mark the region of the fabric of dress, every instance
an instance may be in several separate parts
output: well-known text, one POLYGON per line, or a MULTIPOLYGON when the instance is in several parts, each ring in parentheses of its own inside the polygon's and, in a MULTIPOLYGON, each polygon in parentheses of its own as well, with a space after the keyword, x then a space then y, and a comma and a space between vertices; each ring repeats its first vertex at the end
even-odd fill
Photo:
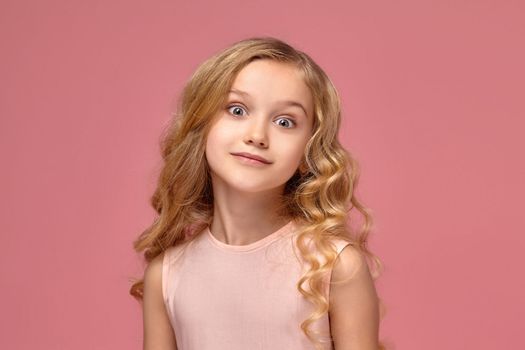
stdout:
MULTIPOLYGON (((278 230, 251 244, 238 246, 226 244, 213 236, 208 227, 198 234, 193 240, 167 249, 163 258, 162 277, 162 288, 165 305, 174 331, 178 350, 259 350, 276 349, 296 350, 315 349, 314 344, 306 337, 299 324, 308 318, 314 307, 297 289, 297 283, 307 265, 302 263, 295 239, 296 225, 293 220, 278 230)), ((329 316, 325 314, 323 318, 316 321, 311 329, 322 333, 320 339, 324 341, 323 349, 334 349, 330 337, 329 316)), ((338 254, 350 243, 338 238, 333 240, 338 254)), ((329 296, 329 285, 326 283, 325 295, 329 296)), ((325 282, 331 281, 328 273, 325 282)))

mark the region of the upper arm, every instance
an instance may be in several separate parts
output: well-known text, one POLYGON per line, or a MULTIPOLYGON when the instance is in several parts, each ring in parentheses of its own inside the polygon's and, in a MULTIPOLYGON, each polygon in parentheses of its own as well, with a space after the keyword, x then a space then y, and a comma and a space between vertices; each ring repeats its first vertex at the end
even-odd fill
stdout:
POLYGON ((356 248, 349 244, 340 252, 333 268, 331 280, 334 284, 330 284, 330 300, 329 304, 330 328, 334 342, 335 350, 341 350, 349 349, 356 350, 378 350, 379 316, 379 305, 374 282, 363 254, 356 248))
POLYGON ((162 292, 162 264, 164 254, 160 254, 147 265, 144 274, 143 314, 143 350, 177 350, 176 344, 175 335, 166 310, 162 292))

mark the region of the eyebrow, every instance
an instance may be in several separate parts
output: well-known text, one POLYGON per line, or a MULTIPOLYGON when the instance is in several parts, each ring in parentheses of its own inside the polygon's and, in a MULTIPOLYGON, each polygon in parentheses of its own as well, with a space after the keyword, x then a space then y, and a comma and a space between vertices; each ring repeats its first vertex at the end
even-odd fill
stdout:
MULTIPOLYGON (((307 114, 306 110, 302 104, 298 102, 291 100, 286 100, 282 101, 278 101, 282 104, 286 106, 293 106, 301 108, 306 116, 308 117, 308 112, 307 114)), ((232 89, 228 92, 246 96, 250 97, 252 96, 248 93, 247 92, 236 89, 232 89)))

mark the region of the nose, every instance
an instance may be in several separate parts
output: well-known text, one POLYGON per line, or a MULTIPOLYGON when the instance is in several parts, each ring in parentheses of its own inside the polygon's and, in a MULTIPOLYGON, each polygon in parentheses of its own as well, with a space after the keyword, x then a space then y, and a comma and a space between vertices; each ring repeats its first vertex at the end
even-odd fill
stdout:
POLYGON ((265 121, 266 123, 266 118, 260 118, 260 121, 256 118, 252 118, 250 125, 247 128, 245 135, 245 143, 250 144, 254 144, 255 146, 267 148, 268 146, 268 140, 266 126, 265 121))

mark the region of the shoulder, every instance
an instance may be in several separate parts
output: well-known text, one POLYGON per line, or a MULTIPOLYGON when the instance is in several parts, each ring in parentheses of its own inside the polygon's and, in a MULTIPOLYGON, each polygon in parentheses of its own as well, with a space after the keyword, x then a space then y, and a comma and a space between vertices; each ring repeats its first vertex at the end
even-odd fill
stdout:
POLYGON ((374 281, 369 271, 364 252, 349 243, 342 250, 336 260, 333 271, 333 283, 330 287, 329 304, 330 328, 335 348, 370 349, 378 349, 377 344, 379 324, 379 299, 375 289, 374 281))
POLYGON ((150 261, 145 269, 144 276, 143 314, 143 323, 144 333, 143 337, 144 349, 177 349, 176 344, 175 335, 171 323, 169 312, 166 306, 166 301, 163 296, 162 277, 165 252, 162 252, 150 261))
POLYGON ((183 243, 175 246, 171 246, 151 260, 147 265, 144 271, 144 284, 149 284, 155 286, 154 288, 160 290, 164 289, 163 292, 166 292, 167 285, 163 285, 163 280, 168 279, 173 272, 175 267, 185 251, 187 241, 183 243))
POLYGON ((144 276, 145 284, 148 279, 153 283, 160 281, 168 266, 174 258, 178 256, 181 250, 182 244, 177 246, 171 246, 151 260, 148 264, 145 269, 144 276))
POLYGON ((339 239, 335 242, 338 254, 334 263, 332 274, 332 280, 337 281, 351 279, 357 275, 363 270, 368 268, 364 254, 350 242, 339 239))
POLYGON ((163 263, 166 252, 163 252, 151 260, 146 267, 144 273, 144 281, 145 287, 151 288, 154 286, 160 288, 161 284, 163 268, 163 263))
POLYGON ((169 277, 169 269, 170 259, 173 254, 174 249, 171 247, 166 250, 155 257, 148 263, 144 271, 144 294, 148 294, 154 298, 165 297, 167 292, 167 286, 164 281, 169 277))

